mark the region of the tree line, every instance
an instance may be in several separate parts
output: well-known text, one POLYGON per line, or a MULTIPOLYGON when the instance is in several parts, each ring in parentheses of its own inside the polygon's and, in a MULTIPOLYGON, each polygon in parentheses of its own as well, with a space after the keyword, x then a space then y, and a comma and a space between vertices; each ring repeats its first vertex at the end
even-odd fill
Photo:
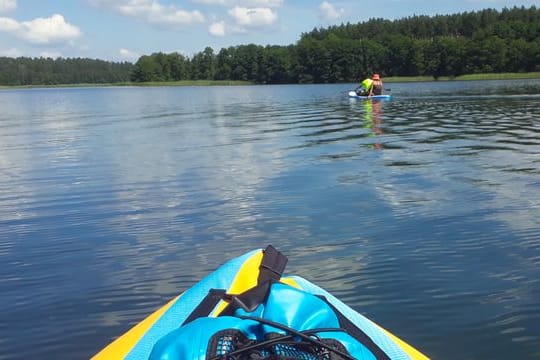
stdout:
POLYGON ((303 73, 319 75, 318 81, 339 81, 347 79, 348 73, 341 64, 345 64, 349 68, 356 68, 356 73, 368 73, 378 71, 387 76, 409 76, 428 75, 436 78, 440 76, 455 76, 474 73, 525 72, 540 71, 540 10, 533 6, 528 9, 524 7, 516 7, 499 11, 493 9, 449 15, 427 16, 415 16, 393 21, 374 19, 355 25, 349 24, 322 29, 315 29, 309 33, 303 34, 298 46, 306 49, 303 63, 315 69, 303 73), (348 56, 339 56, 339 51, 350 52, 348 56), (332 71, 324 71, 330 67, 332 71))
POLYGON ((47 85, 70 84, 97 84, 126 82, 130 80, 131 75, 134 65, 128 62, 110 62, 96 59, 76 58, 67 59, 63 58, 51 59, 53 58, 36 58, 22 57, 16 58, 4 57, 0 57, 0 85, 47 85))
POLYGON ((217 54, 210 46, 190 57, 177 53, 157 53, 141 56, 135 64, 83 59, 58 59, 0 58, 0 84, 18 85, 31 84, 168 81, 193 80, 238 80, 272 84, 287 83, 320 83, 353 82, 376 71, 385 76, 455 76, 472 73, 523 72, 540 71, 540 10, 533 6, 529 8, 522 7, 506 8, 499 11, 492 9, 448 15, 426 16, 413 16, 396 20, 374 19, 356 24, 349 23, 325 28, 317 28, 302 35, 296 44, 285 46, 263 46, 251 44, 222 48, 217 54))

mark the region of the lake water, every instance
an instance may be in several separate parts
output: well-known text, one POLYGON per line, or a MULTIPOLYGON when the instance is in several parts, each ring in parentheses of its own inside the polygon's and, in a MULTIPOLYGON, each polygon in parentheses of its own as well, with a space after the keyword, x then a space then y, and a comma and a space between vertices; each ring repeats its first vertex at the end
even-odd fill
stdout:
POLYGON ((43 89, 0 90, 0 359, 41 358, 62 359, 88 358, 151 312, 232 257, 271 244, 289 256, 288 272, 299 274, 335 294, 351 306, 435 359, 540 359, 540 80, 387 84, 393 99, 382 102, 351 101, 345 95, 355 84, 277 86, 43 89))

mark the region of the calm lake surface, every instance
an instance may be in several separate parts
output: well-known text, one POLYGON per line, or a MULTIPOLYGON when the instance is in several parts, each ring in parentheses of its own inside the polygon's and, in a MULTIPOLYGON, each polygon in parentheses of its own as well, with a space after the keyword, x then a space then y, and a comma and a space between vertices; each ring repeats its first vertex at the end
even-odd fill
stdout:
POLYGON ((161 305, 231 258, 271 243, 290 258, 287 271, 309 279, 435 359, 540 359, 540 80, 387 84, 394 98, 386 102, 350 101, 346 94, 355 84, 292 86, 34 89, 0 90, 0 359, 42 358, 59 359, 86 359, 161 305))

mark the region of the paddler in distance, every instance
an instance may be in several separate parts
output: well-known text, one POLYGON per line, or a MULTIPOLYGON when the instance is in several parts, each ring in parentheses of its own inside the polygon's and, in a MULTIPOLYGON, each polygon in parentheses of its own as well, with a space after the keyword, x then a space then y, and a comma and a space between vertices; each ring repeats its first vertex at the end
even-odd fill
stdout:
POLYGON ((371 78, 367 78, 361 82, 360 86, 356 90, 357 96, 365 96, 382 95, 383 86, 382 81, 379 74, 375 73, 371 78))

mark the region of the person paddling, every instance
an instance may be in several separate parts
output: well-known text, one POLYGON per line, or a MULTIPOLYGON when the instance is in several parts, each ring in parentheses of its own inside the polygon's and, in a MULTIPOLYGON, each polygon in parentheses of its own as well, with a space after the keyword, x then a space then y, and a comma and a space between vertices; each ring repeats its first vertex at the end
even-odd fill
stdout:
POLYGON ((369 96, 378 95, 382 95, 383 88, 383 84, 379 74, 374 74, 372 78, 372 82, 369 94, 369 96))
POLYGON ((365 96, 382 95, 382 82, 379 74, 374 74, 371 78, 367 78, 361 82, 360 86, 356 90, 357 96, 365 96))

